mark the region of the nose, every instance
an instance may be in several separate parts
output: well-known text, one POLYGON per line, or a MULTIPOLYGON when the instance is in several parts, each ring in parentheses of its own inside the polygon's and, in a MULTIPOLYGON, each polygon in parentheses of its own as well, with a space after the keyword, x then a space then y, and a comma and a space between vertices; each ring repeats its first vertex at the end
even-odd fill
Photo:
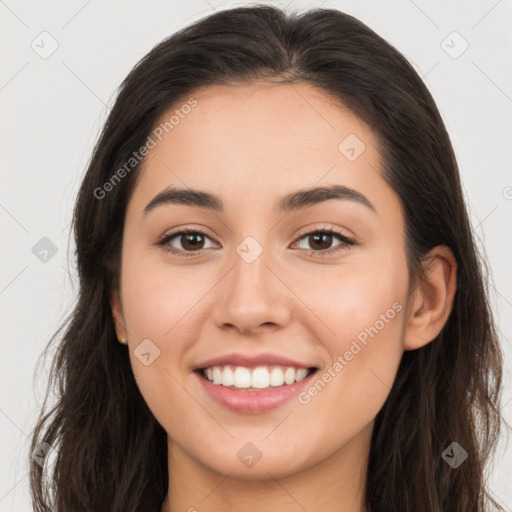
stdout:
POLYGON ((254 333, 263 328, 267 330, 270 326, 275 329, 282 328, 290 321, 293 298, 293 294, 287 286, 278 266, 272 258, 269 250, 265 250, 253 261, 249 258, 245 258, 236 252, 230 260, 230 269, 219 284, 218 295, 214 307, 214 320, 217 326, 224 329, 233 328, 244 334, 254 333))

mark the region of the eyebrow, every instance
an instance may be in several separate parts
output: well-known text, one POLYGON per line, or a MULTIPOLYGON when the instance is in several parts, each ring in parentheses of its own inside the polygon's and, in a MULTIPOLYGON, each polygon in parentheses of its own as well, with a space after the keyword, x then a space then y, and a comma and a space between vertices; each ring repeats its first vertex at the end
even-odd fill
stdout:
MULTIPOLYGON (((277 204, 275 209, 280 212, 288 212, 301 210, 332 199, 356 201, 376 213, 376 209, 366 196, 356 190, 346 186, 334 184, 334 185, 298 190, 283 197, 277 204)), ((225 211, 221 197, 202 191, 191 189, 183 189, 170 187, 165 189, 154 197, 147 205, 144 209, 143 216, 158 206, 168 204, 179 204, 193 207, 197 207, 219 212, 225 211)))

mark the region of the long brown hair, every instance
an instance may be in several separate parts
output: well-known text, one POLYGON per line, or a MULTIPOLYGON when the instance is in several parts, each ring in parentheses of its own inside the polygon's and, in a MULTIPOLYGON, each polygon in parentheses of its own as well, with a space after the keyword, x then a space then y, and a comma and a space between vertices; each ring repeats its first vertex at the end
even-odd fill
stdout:
POLYGON ((60 338, 51 370, 47 394, 31 440, 31 453, 46 442, 55 450, 55 465, 51 473, 47 459, 40 464, 31 459, 30 480, 34 510, 134 512, 160 511, 168 486, 167 435, 148 408, 134 380, 126 348, 117 342, 110 306, 111 292, 119 285, 120 257, 125 211, 140 170, 139 162, 103 198, 98 192, 146 141, 161 113, 199 88, 215 84, 247 83, 256 79, 310 83, 345 104, 378 135, 383 177, 400 197, 406 228, 406 247, 411 284, 422 281, 422 261, 431 248, 443 244, 451 248, 457 260, 457 289, 451 314, 439 336, 421 349, 405 352, 389 397, 377 416, 372 438, 365 494, 367 507, 374 512, 482 512, 492 506, 501 510, 488 494, 484 471, 498 440, 502 419, 499 408, 503 361, 488 296, 485 259, 477 253, 463 197, 457 164, 447 131, 429 90, 401 53, 356 18, 333 9, 316 9, 303 13, 286 13, 275 7, 261 5, 219 11, 174 34, 153 48, 132 70, 123 83, 97 143, 80 188, 73 216, 79 291, 75 308, 52 338, 45 351, 60 338), (469 454, 467 460, 454 470, 441 455, 455 441, 469 454), (58 397, 50 411, 46 403, 52 388, 58 397))

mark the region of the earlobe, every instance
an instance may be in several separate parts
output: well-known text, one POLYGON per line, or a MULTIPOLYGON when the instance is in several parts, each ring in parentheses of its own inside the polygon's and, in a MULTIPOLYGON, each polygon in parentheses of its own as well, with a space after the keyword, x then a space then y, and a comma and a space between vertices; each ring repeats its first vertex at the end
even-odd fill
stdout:
POLYGON ((121 343, 123 343, 122 340, 127 338, 126 328, 120 299, 118 290, 114 290, 112 294, 110 306, 111 306, 111 310, 114 321, 116 333, 118 338, 121 343))
POLYGON ((414 350, 422 347, 435 339, 441 331, 446 323, 452 310, 453 303, 456 290, 456 279, 457 263, 452 251, 446 246, 438 246, 431 250, 425 268, 424 277, 415 292, 405 332, 404 350, 414 350))

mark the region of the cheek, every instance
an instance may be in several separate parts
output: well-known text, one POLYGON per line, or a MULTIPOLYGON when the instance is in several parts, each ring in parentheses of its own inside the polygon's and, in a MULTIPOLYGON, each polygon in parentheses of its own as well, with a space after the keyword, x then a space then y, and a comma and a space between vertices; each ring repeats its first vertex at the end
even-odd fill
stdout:
POLYGON ((138 287, 137 293, 130 293, 127 286, 126 297, 133 297, 125 306, 126 318, 130 334, 130 362, 137 385, 147 405, 158 422, 165 427, 171 437, 183 435, 182 429, 175 419, 185 417, 190 413, 191 401, 183 387, 186 369, 182 364, 190 338, 183 332, 191 326, 187 326, 186 303, 182 295, 166 288, 162 283, 158 284, 145 280, 143 285, 138 287))
POLYGON ((180 362, 185 349, 184 344, 185 337, 179 334, 185 323, 187 299, 183 296, 192 293, 189 289, 185 289, 185 295, 179 285, 179 278, 170 280, 162 279, 161 272, 156 265, 148 266, 143 264, 143 260, 138 258, 139 266, 136 262, 137 258, 125 261, 122 283, 123 309, 129 341, 130 360, 135 379, 144 398, 154 415, 158 418, 158 409, 178 406, 179 402, 173 403, 177 393, 176 380, 180 362))
MULTIPOLYGON (((316 333, 323 345, 327 346, 331 355, 342 353, 349 349, 352 341, 357 338, 363 343, 377 334, 373 326, 377 329, 380 339, 387 338, 398 341, 402 318, 398 313, 403 310, 407 289, 407 273, 398 265, 394 267, 368 263, 363 265, 342 267, 339 271, 327 272, 323 270, 316 272, 309 272, 306 279, 302 276, 294 280, 294 292, 314 315, 310 316, 308 327, 316 333)), ((308 317, 303 315, 301 321, 308 317)))
POLYGON ((348 429, 353 428, 355 432, 374 418, 384 403, 391 389, 403 352, 402 336, 407 285, 407 275, 404 267, 378 266, 361 268, 357 273, 352 269, 335 277, 329 276, 315 280, 315 288, 304 286, 299 292, 305 303, 318 315, 312 318, 311 326, 326 351, 331 362, 323 371, 317 373, 316 379, 300 398, 300 403, 315 410, 319 417, 328 416, 329 421, 324 424, 327 430, 334 429, 330 434, 335 435, 335 425, 343 425, 348 429))
POLYGON ((145 338, 154 339, 156 343, 166 346, 172 345, 175 349, 179 349, 179 342, 184 339, 183 332, 190 323, 195 309, 199 306, 200 300, 208 291, 208 279, 204 279, 188 269, 172 268, 150 258, 145 264, 143 255, 138 261, 127 261, 123 276, 123 307, 129 333, 136 339, 141 340, 145 338))

